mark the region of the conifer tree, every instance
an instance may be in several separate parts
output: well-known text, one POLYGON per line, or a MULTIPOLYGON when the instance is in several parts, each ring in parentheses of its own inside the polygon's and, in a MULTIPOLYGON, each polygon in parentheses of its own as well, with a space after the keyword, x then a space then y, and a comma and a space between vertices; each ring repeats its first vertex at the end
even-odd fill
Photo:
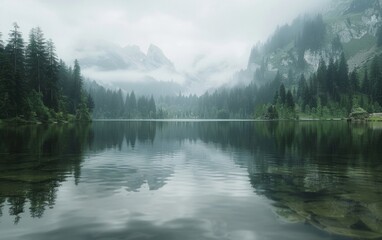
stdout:
POLYGON ((124 104, 124 117, 126 118, 130 118, 131 113, 130 110, 130 96, 128 92, 126 95, 126 96, 124 104))
POLYGON ((286 95, 286 105, 289 109, 293 110, 295 106, 295 105, 294 101, 293 96, 290 90, 289 89, 286 95))
POLYGON ((331 99, 338 100, 338 84, 336 76, 336 70, 337 68, 333 58, 330 58, 329 63, 327 68, 326 81, 327 91, 331 99))
POLYGON ((134 91, 132 91, 130 95, 129 105, 130 107, 130 111, 133 117, 136 113, 137 106, 137 102, 134 91))
POLYGON ((0 118, 7 117, 7 113, 8 111, 7 106, 9 106, 8 92, 6 91, 5 78, 5 73, 6 61, 4 49, 4 45, 1 32, 0 33, 0 118))
POLYGON ((350 90, 352 94, 353 94, 359 91, 359 84, 357 75, 357 71, 355 68, 350 74, 350 90))
POLYGON ((76 110, 79 105, 81 101, 82 93, 82 86, 83 82, 82 79, 80 66, 78 61, 77 58, 74 62, 74 64, 72 76, 72 91, 71 89, 72 94, 71 95, 73 103, 73 112, 76 110))
POLYGON ((363 80, 362 85, 362 92, 367 95, 370 95, 370 81, 368 77, 368 73, 367 68, 365 71, 363 80))
POLYGON ((349 73, 347 62, 344 53, 342 53, 340 59, 338 67, 338 75, 339 85, 340 91, 345 93, 349 92, 349 86, 350 86, 349 82, 349 78, 348 71, 349 73))
POLYGON ((155 101, 152 95, 151 97, 148 104, 149 104, 149 117, 153 119, 154 118, 156 118, 156 106, 155 101))
POLYGON ((284 104, 286 103, 286 92, 284 84, 281 84, 279 90, 279 94, 281 103, 284 104))
POLYGON ((5 88, 9 95, 10 109, 10 116, 18 116, 28 111, 26 104, 26 89, 25 68, 24 61, 25 63, 24 52, 24 41, 18 25, 14 22, 13 27, 10 33, 8 43, 5 49, 6 57, 10 64, 11 69, 6 69, 7 73, 6 86, 5 88))
POLYGON ((29 38, 29 42, 26 48, 26 71, 30 87, 35 90, 35 91, 44 95, 46 92, 46 71, 47 61, 46 44, 44 36, 42 30, 39 28, 34 28, 30 31, 29 38))
POLYGON ((317 83, 317 90, 319 94, 320 95, 325 94, 327 91, 327 81, 326 83, 327 75, 327 69, 325 61, 321 58, 316 75, 317 83))
POLYGON ((379 64, 379 60, 377 56, 376 55, 373 59, 373 60, 370 67, 370 79, 369 77, 370 85, 370 93, 372 100, 373 101, 377 101, 382 102, 379 100, 381 100, 379 96, 379 91, 378 87, 380 86, 380 81, 382 76, 381 71, 379 64))
POLYGON ((58 76, 59 68, 58 63, 58 59, 55 51, 55 47, 53 42, 51 39, 47 41, 47 61, 46 74, 47 86, 46 84, 47 89, 45 94, 44 97, 44 103, 45 103, 47 107, 54 109, 56 111, 58 111, 59 107, 59 95, 58 76))
POLYGON ((305 107, 308 103, 309 105, 309 97, 310 97, 308 85, 304 75, 302 73, 299 81, 297 93, 297 98, 302 106, 301 105, 303 112, 305 109, 305 107))

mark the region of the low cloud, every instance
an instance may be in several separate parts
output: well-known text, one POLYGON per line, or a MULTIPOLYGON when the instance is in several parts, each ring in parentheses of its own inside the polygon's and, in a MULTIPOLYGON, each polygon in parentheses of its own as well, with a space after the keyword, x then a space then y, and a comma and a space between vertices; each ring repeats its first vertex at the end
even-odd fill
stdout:
MULTIPOLYGON (((45 34, 46 38, 52 38, 56 44, 58 55, 68 63, 72 63, 79 53, 75 47, 80 43, 91 41, 107 41, 122 47, 128 45, 137 45, 142 49, 147 49, 150 44, 154 44, 160 47, 168 58, 173 62, 177 70, 195 75, 213 66, 225 66, 221 73, 215 73, 210 76, 196 76, 206 78, 206 85, 221 84, 229 80, 234 72, 246 66, 251 47, 257 42, 266 40, 277 26, 291 21, 297 16, 306 12, 319 11, 329 0, 320 1, 314 0, 290 0, 286 9, 284 0, 274 0, 270 1, 258 0, 197 0, 193 1, 163 0, 152 1, 148 0, 133 1, 115 0, 107 1, 93 0, 73 1, 75 0, 64 1, 31 0, 26 1, 2 0, 0 4, 0 30, 5 41, 14 21, 18 22, 27 41, 29 30, 33 27, 40 26, 45 34)), ((142 73, 124 71, 108 72, 102 73, 90 68, 87 72, 91 78, 104 80, 111 79, 137 79, 142 73)), ((155 75, 170 81, 183 82, 182 77, 161 70, 157 72, 143 73, 150 76, 155 75)))
POLYGON ((107 71, 101 70, 97 68, 87 68, 82 71, 83 75, 91 79, 104 83, 109 83, 107 84, 119 82, 136 83, 153 79, 164 82, 173 82, 179 84, 185 84, 186 80, 184 76, 178 73, 173 72, 166 68, 161 68, 149 71, 131 70, 128 69, 124 70, 119 70, 107 71))

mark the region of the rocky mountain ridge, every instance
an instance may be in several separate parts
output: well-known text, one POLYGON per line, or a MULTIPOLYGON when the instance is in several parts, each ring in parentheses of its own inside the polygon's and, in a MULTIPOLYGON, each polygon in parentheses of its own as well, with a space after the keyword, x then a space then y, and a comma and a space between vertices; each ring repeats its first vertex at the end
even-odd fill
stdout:
POLYGON ((294 80, 302 73, 308 76, 317 70, 320 59, 324 59, 328 63, 330 58, 338 59, 343 51, 347 59, 350 70, 363 66, 374 56, 381 51, 377 46, 376 41, 377 30, 382 24, 382 1, 378 0, 333 0, 328 6, 320 15, 312 16, 301 16, 296 19, 290 24, 279 27, 266 43, 254 47, 251 53, 247 69, 240 74, 241 79, 250 76, 252 78, 246 80, 250 81, 254 80, 259 86, 271 80, 275 76, 277 71, 283 74, 285 78, 292 75, 294 80), (310 44, 321 38, 321 40, 315 45, 310 44), (316 33, 322 31, 322 36, 316 33))
POLYGON ((85 55, 79 60, 84 68, 96 68, 100 70, 106 71, 119 70, 136 70, 149 71, 164 67, 174 71, 174 66, 172 62, 165 56, 162 50, 158 47, 152 44, 149 47, 146 54, 136 45, 132 45, 124 47, 120 47, 115 45, 109 44, 99 44, 91 47, 96 54, 89 55, 85 55))

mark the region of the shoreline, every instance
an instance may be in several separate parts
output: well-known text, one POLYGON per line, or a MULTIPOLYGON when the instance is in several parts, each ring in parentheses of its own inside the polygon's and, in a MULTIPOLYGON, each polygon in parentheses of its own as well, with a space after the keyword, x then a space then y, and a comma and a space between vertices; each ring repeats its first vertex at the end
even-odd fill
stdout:
POLYGON ((12 124, 21 125, 34 125, 59 124, 80 123, 103 122, 321 122, 327 122, 334 121, 332 122, 344 121, 352 123, 380 122, 382 122, 382 118, 353 119, 351 118, 315 118, 303 117, 298 119, 186 119, 124 119, 93 119, 90 121, 67 120, 63 121, 64 120, 56 121, 58 120, 46 121, 48 122, 25 120, 20 118, 0 119, 0 125, 8 125, 12 124))

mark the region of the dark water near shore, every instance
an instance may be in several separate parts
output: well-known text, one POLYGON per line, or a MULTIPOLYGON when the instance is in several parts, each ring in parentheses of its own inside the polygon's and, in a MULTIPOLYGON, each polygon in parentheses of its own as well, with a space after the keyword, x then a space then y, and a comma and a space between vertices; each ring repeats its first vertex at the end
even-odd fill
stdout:
POLYGON ((382 124, 349 124, 345 122, 95 122, 89 125, 13 126, 0 126, 0 239, 66 239, 165 239, 226 239, 241 240, 264 239, 268 240, 291 239, 382 239, 382 124))

